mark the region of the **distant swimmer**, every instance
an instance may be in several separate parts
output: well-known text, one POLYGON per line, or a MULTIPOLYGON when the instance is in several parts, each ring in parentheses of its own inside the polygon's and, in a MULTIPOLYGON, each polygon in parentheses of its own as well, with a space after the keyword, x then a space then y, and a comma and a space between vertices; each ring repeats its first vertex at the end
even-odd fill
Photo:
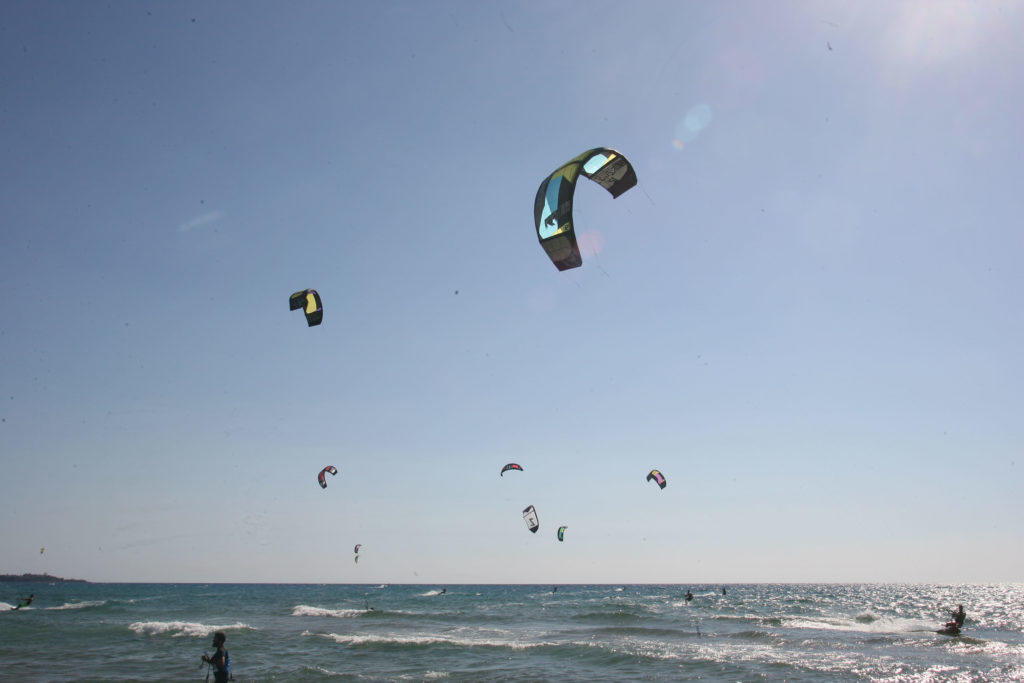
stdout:
POLYGON ((685 601, 688 602, 692 601, 694 597, 691 591, 689 590, 688 590, 685 596, 685 601))
POLYGON ((34 594, 30 594, 29 598, 18 598, 19 604, 11 609, 15 611, 28 606, 33 602, 34 598, 34 594))
POLYGON ((228 651, 225 647, 226 635, 219 631, 214 634, 212 646, 216 648, 214 654, 210 656, 203 654, 201 659, 206 663, 210 664, 213 670, 215 683, 226 683, 231 677, 231 670, 230 659, 228 651))

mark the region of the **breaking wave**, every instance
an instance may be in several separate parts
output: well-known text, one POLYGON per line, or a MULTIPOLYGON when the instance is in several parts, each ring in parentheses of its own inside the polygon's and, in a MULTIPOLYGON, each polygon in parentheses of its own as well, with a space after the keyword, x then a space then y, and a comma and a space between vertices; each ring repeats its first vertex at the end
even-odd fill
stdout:
POLYGON ((138 634, 153 635, 169 634, 174 637, 207 637, 217 631, 236 630, 256 630, 251 626, 242 622, 226 625, 212 625, 195 622, 175 621, 147 621, 145 622, 135 622, 129 625, 129 629, 138 634))

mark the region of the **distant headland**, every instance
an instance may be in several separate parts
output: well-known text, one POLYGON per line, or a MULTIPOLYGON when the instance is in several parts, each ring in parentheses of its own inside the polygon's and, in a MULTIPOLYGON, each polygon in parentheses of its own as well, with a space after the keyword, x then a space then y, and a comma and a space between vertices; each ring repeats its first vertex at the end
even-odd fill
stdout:
POLYGON ((31 582, 54 583, 87 583, 87 581, 82 579, 71 579, 58 577, 47 574, 37 574, 25 573, 20 575, 8 574, 0 574, 0 582, 31 582))

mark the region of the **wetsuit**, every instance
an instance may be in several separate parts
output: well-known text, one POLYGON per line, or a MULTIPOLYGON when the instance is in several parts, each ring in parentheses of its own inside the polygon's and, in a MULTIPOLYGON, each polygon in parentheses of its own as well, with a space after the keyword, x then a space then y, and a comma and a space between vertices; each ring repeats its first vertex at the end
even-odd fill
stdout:
POLYGON ((218 646, 217 650, 210 658, 210 662, 213 666, 214 680, 217 683, 227 683, 230 677, 230 660, 228 650, 222 646, 218 646))

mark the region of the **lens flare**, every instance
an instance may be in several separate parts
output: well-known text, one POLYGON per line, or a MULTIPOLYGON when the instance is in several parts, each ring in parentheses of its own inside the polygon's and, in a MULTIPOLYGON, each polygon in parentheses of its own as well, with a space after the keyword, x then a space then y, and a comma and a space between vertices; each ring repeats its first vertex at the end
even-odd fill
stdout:
POLYGON ((594 231, 586 231, 578 234, 578 244, 581 254, 588 256, 593 256, 599 254, 602 250, 605 244, 605 239, 601 233, 594 231))
POLYGON ((678 150, 682 150, 688 144, 695 140, 711 123, 713 119, 713 111, 708 104, 703 103, 693 106, 675 128, 675 136, 671 144, 678 150))

